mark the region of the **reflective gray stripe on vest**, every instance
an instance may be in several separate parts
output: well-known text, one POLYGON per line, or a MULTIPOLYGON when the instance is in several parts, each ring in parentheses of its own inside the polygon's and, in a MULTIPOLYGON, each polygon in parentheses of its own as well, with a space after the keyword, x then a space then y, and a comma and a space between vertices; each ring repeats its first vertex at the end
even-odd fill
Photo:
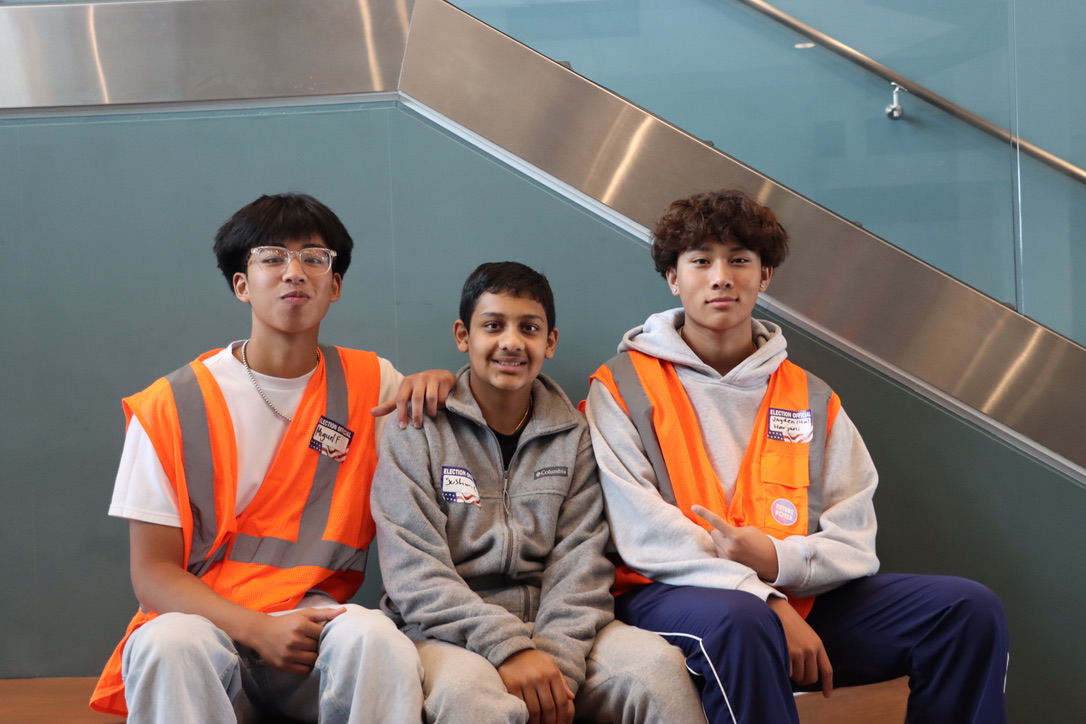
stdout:
MULTIPOLYGON (((339 463, 324 455, 320 455, 299 526, 299 542, 270 537, 258 537, 242 534, 235 535, 230 560, 282 568, 301 566, 315 566, 332 570, 350 570, 365 572, 366 551, 334 542, 321 540, 329 519, 333 491, 339 463)), ((225 545, 212 552, 217 526, 213 482, 212 449, 205 401, 192 367, 187 365, 166 377, 173 391, 182 433, 183 462, 193 520, 193 538, 188 570, 200 577, 226 554, 225 545)), ((324 358, 327 391, 325 416, 345 425, 349 418, 348 395, 345 373, 338 351, 332 347, 320 346, 324 358)))
MULTIPOLYGON (((660 443, 652 419, 652 406, 631 359, 629 354, 622 353, 605 363, 621 393, 631 420, 638 432, 646 455, 656 475, 659 490, 663 499, 673 505, 677 503, 660 443)), ((832 391, 822 380, 806 371, 808 385, 808 402, 812 412, 813 438, 809 446, 808 535, 817 532, 819 519, 822 511, 823 486, 822 473, 827 431, 828 404, 832 391)))
POLYGON ((191 365, 186 365, 166 377, 173 394, 181 428, 183 463, 189 495, 189 504, 193 520, 193 534, 189 559, 189 570, 197 576, 202 575, 213 562, 222 558, 225 553, 223 546, 211 556, 211 548, 214 542, 217 522, 213 496, 211 492, 212 470, 212 461, 209 426, 204 398, 191 365), (206 478, 207 484, 194 486, 194 481, 206 478), (205 497, 210 500, 210 504, 206 504, 205 497))
POLYGON ((652 419, 652 406, 634 367, 629 354, 620 354, 604 364, 610 369, 613 378, 621 393, 630 417, 640 436, 646 455, 656 474, 659 491, 664 500, 673 505, 677 503, 657 434, 652 419))
POLYGON ((828 415, 829 403, 833 393, 831 388, 820 378, 805 370, 808 386, 808 404, 812 413, 813 437, 808 449, 809 463, 808 514, 808 536, 819 530, 819 521, 823 508, 824 482, 822 475, 824 467, 824 460, 829 431, 828 426, 828 415))

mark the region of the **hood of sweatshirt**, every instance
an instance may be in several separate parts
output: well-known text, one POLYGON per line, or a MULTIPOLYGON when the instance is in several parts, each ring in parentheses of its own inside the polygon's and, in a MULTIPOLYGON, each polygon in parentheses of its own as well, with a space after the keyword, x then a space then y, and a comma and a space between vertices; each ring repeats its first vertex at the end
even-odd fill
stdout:
POLYGON ((756 347, 753 353, 724 375, 702 361, 679 335, 686 317, 682 308, 654 314, 642 325, 627 332, 619 346, 619 351, 636 350, 673 363, 677 374, 692 404, 704 439, 713 441, 705 450, 727 497, 731 499, 740 465, 751 437, 755 422, 772 374, 787 356, 786 341, 780 327, 772 323, 752 319, 752 338, 756 347))
POLYGON ((671 362, 679 368, 680 377, 704 377, 703 382, 712 382, 742 389, 763 388, 767 383, 769 377, 787 356, 787 343, 779 326, 767 321, 752 319, 752 337, 757 350, 723 376, 700 359, 679 335, 685 320, 685 313, 680 307, 655 314, 649 317, 644 324, 632 329, 625 334, 618 348, 619 352, 635 350, 671 362))

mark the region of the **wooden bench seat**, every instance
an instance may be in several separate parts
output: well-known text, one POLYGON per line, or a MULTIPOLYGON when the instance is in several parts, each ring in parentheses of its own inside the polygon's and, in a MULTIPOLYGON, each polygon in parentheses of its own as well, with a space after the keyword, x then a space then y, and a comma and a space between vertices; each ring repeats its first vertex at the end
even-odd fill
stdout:
POLYGON ((0 722, 15 724, 120 724, 124 722, 124 718, 97 713, 89 708, 88 703, 97 680, 95 677, 78 678, 0 679, 0 722))
POLYGON ((901 724, 905 721, 906 703, 908 695, 908 679, 904 677, 890 681, 862 686, 838 688, 828 700, 819 693, 797 694, 796 702, 802 724, 901 724))
MULTIPOLYGON (((87 703, 96 678, 0 679, 0 722, 7 724, 123 724, 124 719, 91 711, 87 703)), ((878 684, 838 689, 829 700, 818 694, 804 694, 796 696, 802 724, 900 724, 904 721, 907 678, 878 684)))

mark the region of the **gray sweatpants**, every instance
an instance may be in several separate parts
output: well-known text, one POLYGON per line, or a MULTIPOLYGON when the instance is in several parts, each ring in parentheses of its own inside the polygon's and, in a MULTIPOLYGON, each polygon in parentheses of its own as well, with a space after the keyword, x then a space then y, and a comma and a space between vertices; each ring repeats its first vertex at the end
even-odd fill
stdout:
MULTIPOLYGON (((698 693, 688 672, 682 652, 657 635, 614 620, 600 631, 587 660, 586 679, 573 701, 578 721, 620 724, 704 724, 705 720, 698 693)), ((424 670, 423 684, 427 722, 445 724, 526 724, 529 710, 522 700, 508 693, 495 667, 486 659, 459 646, 436 640, 415 641, 424 670)))
POLYGON ((345 612, 326 624, 320 638, 317 662, 309 675, 288 674, 272 668, 251 650, 238 645, 204 617, 170 612, 154 619, 135 631, 124 648, 122 671, 125 682, 129 724, 199 724, 252 721, 258 716, 258 706, 269 706, 292 718, 324 724, 419 724, 422 705, 421 666, 414 646, 382 612, 347 603, 345 612))

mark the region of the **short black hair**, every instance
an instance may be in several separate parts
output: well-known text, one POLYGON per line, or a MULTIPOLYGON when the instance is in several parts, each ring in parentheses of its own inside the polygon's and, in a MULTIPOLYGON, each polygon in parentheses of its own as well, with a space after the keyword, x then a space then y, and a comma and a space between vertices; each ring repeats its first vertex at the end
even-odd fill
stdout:
POLYGON ((671 203, 652 232, 653 242, 651 253, 657 272, 666 277, 668 270, 676 267, 678 258, 683 252, 700 246, 710 239, 725 243, 734 242, 751 251, 758 253, 763 266, 777 268, 788 254, 788 234, 778 221, 772 209, 760 203, 741 189, 721 189, 700 193, 671 203))
POLYGON ((233 290, 233 275, 247 270, 249 249, 267 245, 282 245, 291 240, 304 240, 319 236, 328 248, 336 252, 332 271, 343 277, 350 263, 353 240, 342 222, 330 208, 311 196, 298 192, 262 196, 238 210, 217 232, 213 246, 218 266, 233 290))
POLYGON ((543 306, 549 331, 555 329, 555 309, 552 290, 547 279, 544 275, 519 262, 505 261, 484 263, 478 266, 469 276, 463 286, 459 310, 460 319, 466 328, 470 330, 470 320, 480 297, 485 293, 499 294, 509 293, 517 297, 529 297, 543 306))

